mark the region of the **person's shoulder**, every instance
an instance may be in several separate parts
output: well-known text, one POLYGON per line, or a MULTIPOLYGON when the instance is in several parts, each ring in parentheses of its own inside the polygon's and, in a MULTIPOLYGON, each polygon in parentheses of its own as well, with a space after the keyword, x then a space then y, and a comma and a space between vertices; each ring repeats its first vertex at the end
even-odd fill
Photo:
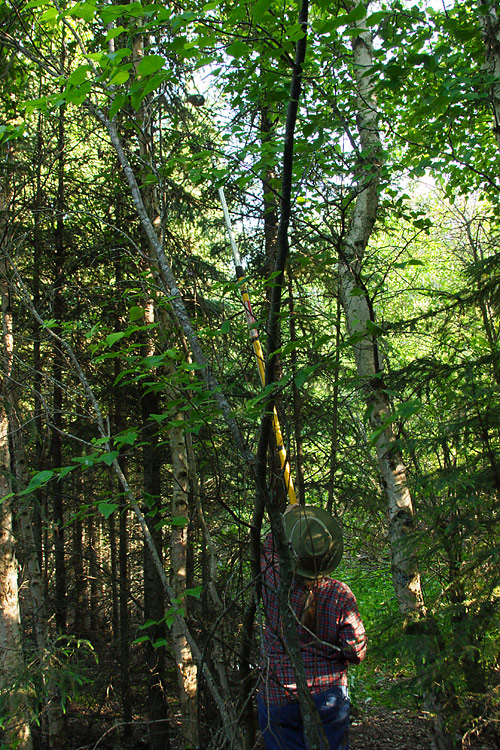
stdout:
POLYGON ((354 595, 350 588, 347 584, 340 580, 329 577, 323 578, 323 587, 331 593, 337 596, 341 596, 347 599, 354 598, 354 595))

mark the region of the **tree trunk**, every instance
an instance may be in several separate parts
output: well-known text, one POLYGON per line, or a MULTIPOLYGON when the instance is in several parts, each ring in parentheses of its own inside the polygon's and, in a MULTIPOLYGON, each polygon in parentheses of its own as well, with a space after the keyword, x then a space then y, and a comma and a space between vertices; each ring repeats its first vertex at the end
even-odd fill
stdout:
MULTIPOLYGON (((11 480, 12 472, 9 438, 9 397, 12 393, 13 335, 12 326, 12 314, 7 275, 9 244, 8 202, 7 179, 0 191, 0 290, 2 317, 2 371, 0 375, 2 382, 0 406, 0 632, 0 694, 7 710, 4 732, 4 745, 22 750, 32 750, 32 740, 30 726, 30 715, 27 697, 27 677, 23 656, 21 634, 21 621, 18 586, 18 568, 13 530, 12 498, 8 497, 13 489, 11 480)), ((9 167, 9 153, 7 153, 7 170, 9 167)))
POLYGON ((494 127, 493 129, 497 144, 498 149, 500 150, 500 25, 498 13, 497 3, 489 1, 479 3, 481 13, 484 13, 485 7, 488 11, 479 17, 482 35, 485 47, 486 69, 488 73, 494 81, 490 88, 491 104, 494 122, 494 127))
MULTIPOLYGON (((168 711, 165 688, 165 646, 159 642, 166 643, 166 628, 164 620, 165 608, 165 594, 148 546, 144 542, 144 620, 156 623, 144 632, 151 638, 144 644, 147 669, 149 732, 151 750, 168 750, 170 746, 168 711)), ((158 523, 160 516, 162 455, 158 448, 157 424, 151 418, 151 414, 158 414, 161 410, 159 392, 149 388, 141 397, 141 405, 144 445, 143 454, 143 481, 145 504, 145 517, 159 556, 163 562, 163 539, 162 526, 158 523)), ((145 324, 154 324, 153 299, 148 299, 145 304, 145 324)), ((150 336, 147 343, 143 348, 143 357, 152 356, 155 352, 154 342, 150 336)))
MULTIPOLYGON (((396 438, 391 417, 392 409, 384 388, 382 363, 379 356, 377 340, 378 332, 370 297, 361 277, 363 259, 377 216, 383 153, 377 119, 377 107, 373 79, 368 72, 374 61, 371 35, 363 29, 363 20, 353 24, 359 27, 353 41, 353 62, 357 88, 357 121, 362 157, 358 161, 357 192, 352 218, 341 244, 339 262, 339 289, 349 332, 354 339, 353 347, 357 371, 365 389, 370 425, 375 435, 376 454, 388 502, 390 547, 393 584, 401 612, 408 615, 408 628, 420 633, 435 625, 424 620, 426 613, 417 562, 410 536, 413 526, 413 503, 407 484, 406 471, 402 458, 395 445, 396 438)), ((454 743, 445 730, 439 695, 432 685, 425 693, 425 706, 434 717, 431 743, 434 750, 450 750, 454 743)), ((417 667, 425 671, 437 655, 432 646, 424 664, 417 667)))
MULTIPOLYGON (((129 550, 128 537, 129 532, 128 525, 128 504, 125 497, 120 507, 119 538, 119 623, 120 627, 119 634, 120 674, 121 699, 124 725, 123 734, 126 739, 132 735, 132 701, 130 679, 130 634, 129 599, 129 578, 128 555, 129 550)), ((126 473, 126 467, 122 468, 126 473)))
MULTIPOLYGON (((8 712, 3 735, 3 745, 9 747, 15 747, 21 750, 31 750, 32 746, 27 698, 27 684, 28 676, 25 670, 22 651, 20 614, 18 594, 18 568, 15 552, 15 543, 12 527, 12 516, 11 499, 0 502, 0 694, 8 712)), ((0 411, 0 498, 8 495, 11 489, 9 480, 10 472, 10 459, 8 442, 9 426, 5 410, 1 406, 0 411)))
MULTIPOLYGON (((298 498, 299 503, 306 504, 306 495, 304 473, 303 443, 302 434, 302 401, 300 391, 297 385, 295 377, 297 373, 297 351, 294 347, 290 353, 291 363, 292 381, 293 419, 295 443, 295 463, 297 480, 298 498)), ((294 307, 293 286, 291 276, 289 275, 288 295, 289 305, 290 342, 293 343, 297 341, 295 319, 296 313, 294 307)))
MULTIPOLYGON (((54 298, 54 316, 59 326, 62 322, 64 315, 64 304, 62 294, 64 282, 64 251, 65 173, 65 134, 64 107, 61 107, 59 114, 57 147, 58 153, 58 180, 56 206, 56 219, 54 235, 55 251, 54 298)), ((63 482, 55 482, 52 488, 54 535, 53 539, 55 560, 55 616, 56 626, 60 633, 65 633, 67 616, 66 605, 66 576, 63 492, 63 482)), ((62 466, 62 450, 61 437, 63 425, 62 414, 63 402, 62 376, 64 363, 62 353, 59 347, 54 345, 53 376, 54 389, 53 398, 53 413, 52 418, 54 427, 51 438, 51 456, 52 466, 56 468, 62 466)))
MULTIPOLYGON (((172 461, 173 484, 172 497, 172 517, 179 520, 172 525, 171 551, 171 571, 174 594, 180 608, 186 611, 187 604, 185 591, 186 586, 188 529, 189 517, 188 499, 189 495, 189 474, 187 449, 182 427, 177 425, 169 427, 172 461)), ((186 748, 198 748, 197 697, 197 668, 190 647, 180 623, 174 622, 172 629, 173 645, 179 683, 183 741, 186 748)), ((182 423, 184 414, 180 413, 175 416, 175 420, 182 423)))
POLYGON ((327 509, 331 512, 336 513, 335 492, 335 478, 337 470, 338 440, 339 414, 339 403, 338 405, 339 387, 340 355, 340 340, 341 308, 340 299, 337 298, 335 325, 335 358, 334 375, 335 379, 333 393, 332 418, 332 427, 330 457, 330 463, 328 483, 328 494, 327 509))
POLYGON ((353 346, 357 372, 364 385, 372 430, 379 432, 375 442, 376 453, 388 501, 391 556, 393 583, 401 613, 425 613, 416 557, 407 541, 413 525, 413 504, 407 484, 405 467, 399 452, 395 447, 395 435, 392 423, 388 423, 392 409, 385 393, 377 342, 377 331, 370 299, 361 277, 363 257, 377 217, 380 174, 383 156, 377 119, 377 108, 373 80, 367 73, 373 63, 373 51, 370 33, 362 31, 353 38, 353 62, 357 86, 358 128, 361 147, 364 158, 359 164, 357 196, 351 221, 342 242, 339 263, 339 280, 340 294, 350 335, 356 338, 353 346))

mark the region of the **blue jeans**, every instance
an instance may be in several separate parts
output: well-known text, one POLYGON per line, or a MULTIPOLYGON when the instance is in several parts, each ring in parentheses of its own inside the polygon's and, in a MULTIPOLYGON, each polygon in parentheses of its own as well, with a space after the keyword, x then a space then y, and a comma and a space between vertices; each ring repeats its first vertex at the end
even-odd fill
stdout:
MULTIPOLYGON (((258 701, 258 709, 259 723, 264 740, 266 750, 307 750, 304 734, 302 718, 298 701, 279 706, 266 705, 259 694, 258 701)), ((329 750, 348 750, 348 736, 350 704, 346 687, 333 687, 326 691, 312 696, 322 722, 323 727, 328 743, 329 750)))

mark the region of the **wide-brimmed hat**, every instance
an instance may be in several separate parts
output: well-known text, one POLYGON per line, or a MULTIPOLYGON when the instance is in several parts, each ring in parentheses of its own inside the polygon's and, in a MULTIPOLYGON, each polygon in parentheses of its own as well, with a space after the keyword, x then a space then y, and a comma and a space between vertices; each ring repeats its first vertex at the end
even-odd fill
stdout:
POLYGON ((331 574, 338 565, 341 559, 343 551, 342 533, 339 525, 335 518, 327 511, 318 507, 297 505, 284 514, 284 524, 287 539, 291 546, 292 554, 292 563, 296 574, 306 578, 317 578, 331 574))

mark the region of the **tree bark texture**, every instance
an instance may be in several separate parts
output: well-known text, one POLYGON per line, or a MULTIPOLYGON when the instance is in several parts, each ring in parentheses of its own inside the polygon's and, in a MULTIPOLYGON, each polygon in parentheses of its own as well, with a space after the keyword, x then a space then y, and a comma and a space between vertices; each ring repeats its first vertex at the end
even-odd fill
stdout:
MULTIPOLYGON (((11 499, 0 502, 0 694, 5 704, 7 713, 3 738, 4 745, 8 747, 16 747, 20 750, 31 750, 32 746, 27 699, 27 685, 28 677, 24 665, 22 650, 20 614, 18 592, 18 567, 15 552, 15 542, 13 534, 11 499)), ((10 494, 10 458, 8 441, 9 427, 7 415, 2 405, 0 409, 0 499, 10 494)))
MULTIPOLYGON (((13 491, 11 457, 9 441, 10 435, 8 409, 13 359, 12 313, 7 276, 9 244, 8 196, 8 183, 6 179, 0 193, 0 296, 2 319, 0 418, 0 645, 0 694, 5 703, 6 712, 3 744, 23 750, 32 750, 32 739, 30 727, 30 715, 27 697, 27 677, 24 662, 21 635, 21 620, 18 585, 18 567, 13 529, 13 498, 6 497, 13 491)), ((9 153, 7 152, 7 169, 9 169, 9 153)))
MULTIPOLYGON (((154 642, 166 640, 165 609, 165 594, 148 546, 144 542, 144 619, 155 623, 146 632, 150 638, 145 644, 147 675, 149 727, 149 735, 151 750, 168 750, 170 746, 168 715, 165 687, 165 646, 155 646, 154 642)), ((156 389, 149 389, 141 396, 141 409, 143 425, 143 437, 145 444, 143 450, 143 483, 145 502, 145 515, 149 530, 161 560, 163 560, 163 535, 161 525, 157 523, 160 516, 162 454, 158 447, 157 425, 151 418, 151 414, 158 414, 161 410, 159 394, 156 389)), ((149 325, 154 323, 154 307, 152 298, 145 300, 145 323, 149 325)), ((155 354, 155 342, 149 334, 143 349, 144 358, 155 354)), ((155 376, 151 372, 150 379, 155 376)))
POLYGON ((485 48, 486 70, 489 75, 494 79, 490 87, 491 104, 494 123, 493 131, 495 136, 498 149, 500 150, 500 24, 498 8, 498 3, 491 0, 479 3, 480 11, 484 15, 479 16, 481 31, 485 48), (488 10, 484 13, 484 8, 488 10))
MULTIPOLYGON (((186 611, 186 595, 187 555, 189 512, 188 502, 189 494, 189 469, 187 449, 181 424, 171 426, 169 430, 172 461, 173 484, 172 489, 172 517, 179 519, 179 524, 172 524, 171 551, 171 569, 172 583, 177 605, 186 611)), ((176 620, 172 627, 173 646, 177 669, 182 720, 182 731, 184 746, 189 749, 198 747, 197 698, 197 667, 191 649, 184 632, 176 620)), ((183 422, 183 416, 180 412, 175 418, 175 422, 183 422)))
POLYGON ((357 195, 351 220, 342 242, 339 261, 339 290, 349 333, 354 341, 353 346, 357 372, 364 385, 372 430, 381 430, 375 442, 376 453, 388 502, 391 560, 394 589, 402 612, 425 612, 416 558, 407 540, 413 524, 413 505, 406 478, 406 470, 399 451, 395 447, 395 434, 392 424, 388 422, 392 409, 384 390, 373 311, 368 292, 361 278, 363 258, 376 220, 379 200, 380 177, 383 155, 377 119, 377 106, 372 79, 368 72, 373 63, 373 51, 370 33, 362 31, 353 38, 353 62, 357 87, 357 118, 361 152, 366 156, 358 162, 357 195))

